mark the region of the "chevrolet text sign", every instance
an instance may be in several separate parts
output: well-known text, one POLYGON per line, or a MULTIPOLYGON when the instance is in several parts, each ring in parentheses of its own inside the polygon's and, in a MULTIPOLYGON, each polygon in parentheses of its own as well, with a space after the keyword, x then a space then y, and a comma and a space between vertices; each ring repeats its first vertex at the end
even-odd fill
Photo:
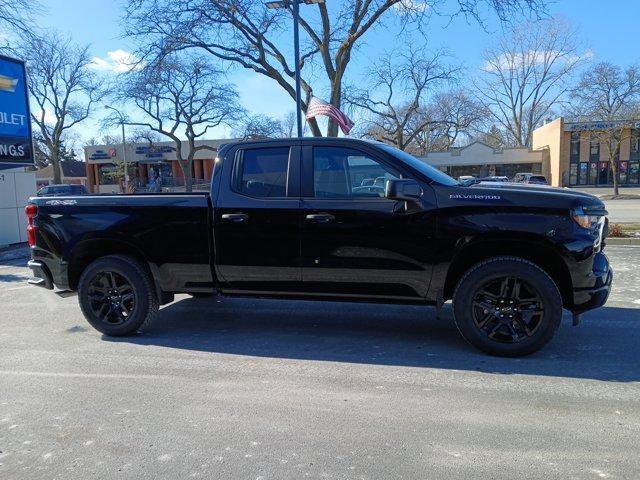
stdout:
POLYGON ((28 92, 24 62, 6 57, 0 55, 0 168, 6 164, 16 166, 34 163, 30 116, 28 98, 28 92))

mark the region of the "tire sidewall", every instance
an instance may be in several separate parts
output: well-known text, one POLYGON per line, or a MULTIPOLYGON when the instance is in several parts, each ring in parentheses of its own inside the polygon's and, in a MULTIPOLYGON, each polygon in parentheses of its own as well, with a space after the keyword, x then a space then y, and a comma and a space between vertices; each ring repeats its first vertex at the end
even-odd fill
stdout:
POLYGON ((530 354, 542 348, 553 336, 560 323, 562 316, 562 300, 556 284, 546 272, 534 264, 525 260, 511 257, 498 257, 481 263, 471 268, 463 277, 459 283, 454 294, 454 316, 456 325, 463 337, 470 343, 481 350, 492 355, 507 356, 521 356, 530 354), (477 328, 473 318, 473 299, 477 290, 490 279, 504 276, 515 277, 528 283, 537 290, 542 300, 544 311, 540 326, 531 337, 514 344, 504 343, 492 340, 484 333, 477 328))
POLYGON ((81 276, 78 286, 78 296, 81 309, 88 322, 97 330, 107 335, 114 336, 128 335, 136 333, 145 322, 151 305, 148 286, 139 266, 134 266, 130 261, 120 257, 113 256, 101 258, 95 261, 87 267, 81 276), (117 325, 111 325, 101 320, 94 315, 90 306, 90 300, 88 296, 88 291, 90 283, 95 276, 104 271, 112 271, 124 277, 132 286, 135 305, 134 310, 125 323, 117 325))

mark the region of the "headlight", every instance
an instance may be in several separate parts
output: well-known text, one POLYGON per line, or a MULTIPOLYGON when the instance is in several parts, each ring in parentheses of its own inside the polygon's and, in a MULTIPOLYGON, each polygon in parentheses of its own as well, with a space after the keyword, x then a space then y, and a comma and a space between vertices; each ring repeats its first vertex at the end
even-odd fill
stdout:
POLYGON ((591 215, 579 214, 574 213, 572 216, 573 220, 582 228, 591 229, 596 226, 598 222, 600 217, 591 215))
POLYGON ((573 220, 577 224, 581 227, 587 229, 595 229, 600 227, 600 223, 604 221, 605 216, 608 212, 604 211, 591 212, 587 207, 580 207, 574 210, 573 210, 571 215, 573 220))

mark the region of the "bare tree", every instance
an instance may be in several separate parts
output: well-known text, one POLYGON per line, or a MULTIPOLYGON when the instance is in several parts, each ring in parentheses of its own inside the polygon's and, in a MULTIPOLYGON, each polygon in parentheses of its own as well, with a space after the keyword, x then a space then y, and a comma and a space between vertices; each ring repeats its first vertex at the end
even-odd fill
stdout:
POLYGON ((391 144, 402 150, 406 150, 422 132, 431 128, 436 123, 444 120, 432 118, 431 112, 427 112, 427 104, 434 91, 453 78, 457 71, 456 67, 450 67, 444 63, 445 52, 439 51, 430 56, 420 55, 410 47, 406 53, 387 55, 367 73, 372 80, 368 88, 362 89, 347 90, 345 101, 351 106, 363 111, 366 118, 365 122, 367 134, 391 144))
POLYGON ((585 59, 586 55, 581 55, 574 39, 575 31, 562 22, 551 20, 542 20, 517 28, 501 39, 497 47, 486 51, 484 55, 484 64, 480 78, 475 83, 476 91, 479 98, 485 105, 493 120, 506 132, 509 143, 515 146, 527 146, 531 144, 532 132, 559 102, 561 98, 569 89, 572 75, 585 59))
POLYGON ((96 104, 104 95, 103 85, 91 67, 91 58, 87 46, 76 46, 71 39, 54 32, 49 32, 39 36, 31 34, 22 36, 19 44, 11 49, 12 54, 27 61, 29 75, 29 92, 37 108, 33 109, 31 116, 36 129, 35 135, 40 139, 41 151, 47 163, 53 164, 54 183, 61 183, 60 158, 65 139, 69 137, 71 129, 88 118, 96 104))
POLYGON ((224 73, 200 57, 179 58, 175 55, 165 57, 155 64, 146 65, 141 69, 134 69, 125 74, 123 97, 133 103, 142 117, 125 118, 123 123, 147 128, 171 139, 174 143, 177 159, 184 175, 186 191, 191 191, 193 184, 192 167, 196 152, 212 148, 196 142, 204 137, 210 129, 222 125, 229 125, 243 112, 238 103, 238 95, 233 86, 222 81, 224 73))
MULTIPOLYGON (((411 149, 412 153, 423 155, 430 151, 445 151, 461 143, 467 142, 476 135, 486 118, 486 110, 482 105, 464 91, 460 89, 438 93, 427 105, 424 116, 432 121, 416 135, 411 149)), ((420 123, 424 121, 421 116, 417 116, 415 122, 420 123)))
POLYGON ((501 129, 494 125, 490 125, 485 131, 480 131, 474 136, 474 140, 479 141, 497 150, 505 148, 507 146, 507 142, 504 137, 504 130, 501 129))
POLYGON ((262 114, 248 116, 242 119, 235 131, 235 136, 246 139, 251 138, 284 138, 293 136, 293 128, 295 128, 295 113, 293 113, 293 122, 291 122, 291 115, 286 116, 284 119, 280 120, 262 114))
MULTIPOLYGON (((291 39, 282 33, 289 28, 290 10, 268 10, 263 1, 245 0, 193 0, 186 2, 176 2, 172 0, 129 0, 125 15, 128 35, 140 38, 146 45, 139 53, 142 58, 161 56, 173 51, 198 47, 219 58, 273 79, 293 98, 295 98, 295 67, 287 57, 291 39)), ((314 7, 301 8, 300 25, 305 36, 300 60, 302 88, 306 97, 302 106, 304 112, 315 86, 328 85, 330 103, 340 109, 343 96, 343 84, 352 55, 367 34, 388 20, 387 25, 394 25, 398 34, 407 24, 424 25, 424 18, 440 0, 423 1, 409 0, 357 0, 355 1, 319 3, 314 7), (312 64, 323 74, 313 76, 308 64, 312 64)), ((507 19, 518 11, 527 10, 539 11, 544 9, 544 0, 457 0, 459 13, 478 18, 478 12, 486 6, 495 11, 501 19, 507 19)), ((338 136, 338 125, 332 120, 328 121, 327 136, 338 136)), ((312 134, 319 137, 321 133, 315 118, 307 121, 312 134)))
POLYGON ((297 120, 295 111, 290 111, 285 115, 281 121, 282 130, 283 130, 284 137, 289 138, 296 136, 296 122, 297 120))
POLYGON ((590 131, 591 137, 604 144, 613 176, 614 195, 618 195, 620 178, 619 165, 620 148, 622 143, 630 138, 632 125, 640 119, 640 69, 636 66, 629 67, 625 70, 607 62, 600 62, 583 74, 578 84, 571 93, 572 103, 568 113, 578 120, 589 122, 584 126, 590 131))
POLYGON ((40 9, 39 3, 33 0, 0 0, 0 27, 5 26, 13 30, 24 34, 28 34, 30 30, 29 26, 29 22, 25 13, 29 12, 31 14, 36 10, 40 9))

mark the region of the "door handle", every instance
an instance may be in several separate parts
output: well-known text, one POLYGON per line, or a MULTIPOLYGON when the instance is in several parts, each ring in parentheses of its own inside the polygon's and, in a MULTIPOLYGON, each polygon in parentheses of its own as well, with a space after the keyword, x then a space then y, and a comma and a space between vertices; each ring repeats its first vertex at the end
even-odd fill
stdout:
POLYGON ((321 213, 319 214, 310 214, 306 215, 306 220, 313 223, 327 223, 331 222, 335 220, 335 218, 333 215, 325 213, 321 213))
POLYGON ((249 218, 248 215, 240 213, 230 213, 228 214, 224 214, 221 216, 221 220, 224 221, 235 223, 243 223, 249 218))

